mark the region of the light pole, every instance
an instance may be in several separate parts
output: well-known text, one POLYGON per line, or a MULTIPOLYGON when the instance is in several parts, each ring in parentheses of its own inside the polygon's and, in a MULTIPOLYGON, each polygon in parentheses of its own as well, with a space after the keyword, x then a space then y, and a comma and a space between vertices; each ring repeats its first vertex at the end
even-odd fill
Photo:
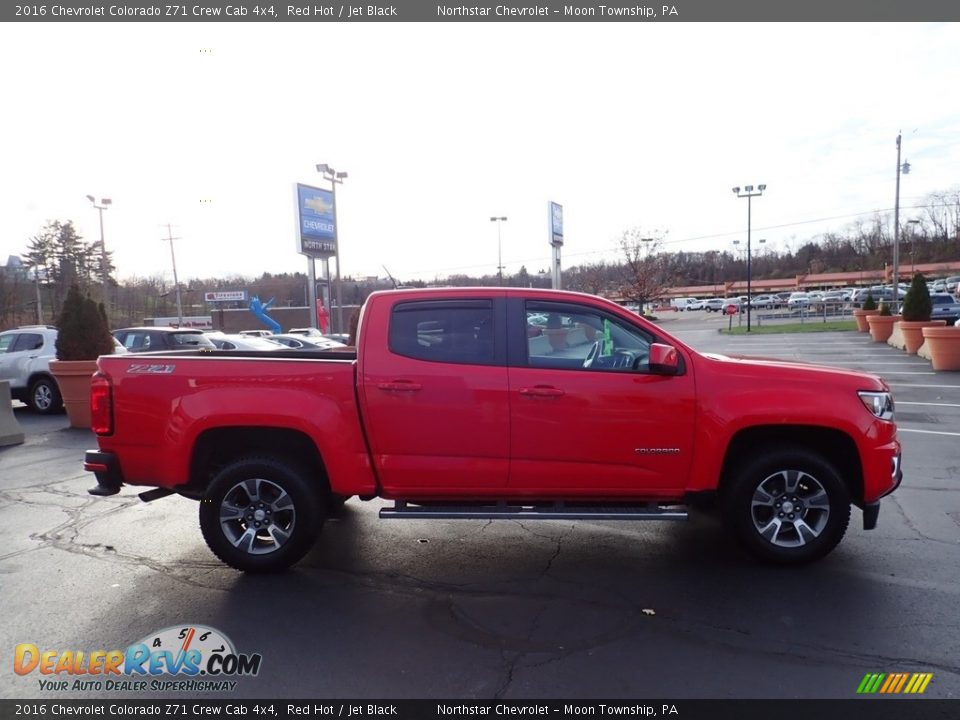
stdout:
POLYGON ((761 195, 766 188, 766 184, 759 184, 754 192, 754 185, 749 185, 745 186, 742 192, 739 186, 731 189, 740 198, 746 197, 748 200, 748 227, 747 250, 747 332, 751 332, 751 310, 750 305, 752 284, 751 241, 751 227, 752 197, 761 195))
POLYGON ((918 219, 912 219, 907 221, 907 224, 915 226, 910 229, 910 242, 911 264, 911 278, 915 271, 915 249, 916 227, 914 227, 922 222, 918 219))
POLYGON ((901 133, 899 133, 896 139, 897 153, 896 180, 896 192, 895 201, 893 261, 893 310, 895 314, 898 309, 900 293, 899 290, 899 211, 900 189, 900 178, 901 174, 909 174, 910 168, 910 164, 906 161, 901 164, 901 133))
MULTIPOLYGON (((337 331, 343 333, 342 298, 341 275, 339 257, 339 228, 337 219, 336 186, 342 183, 348 176, 348 172, 339 172, 326 164, 317 164, 316 168, 331 185, 333 200, 333 207, 334 225, 336 236, 336 244, 334 248, 334 256, 336 260, 336 273, 337 287, 336 291, 337 305, 337 331)), ((328 259, 324 261, 326 279, 329 287, 329 274, 328 259)), ((317 312, 314 307, 313 313, 317 312)))
POLYGON ((90 195, 85 196, 99 212, 100 241, 101 249, 101 269, 104 307, 109 316, 108 272, 107 257, 105 247, 104 234, 103 213, 112 203, 111 198, 102 198, 98 204, 94 196, 90 195))
POLYGON ((501 231, 501 224, 508 219, 506 216, 498 216, 489 218, 491 222, 497 222, 498 236, 498 273, 499 285, 503 287, 503 277, 502 254, 501 231))
POLYGON ((167 223, 168 235, 166 239, 170 245, 173 274, 176 297, 178 320, 178 327, 182 327, 183 323, 183 312, 182 307, 181 292, 178 280, 175 258, 174 245, 174 239, 180 239, 172 237, 172 232, 171 225, 167 223))

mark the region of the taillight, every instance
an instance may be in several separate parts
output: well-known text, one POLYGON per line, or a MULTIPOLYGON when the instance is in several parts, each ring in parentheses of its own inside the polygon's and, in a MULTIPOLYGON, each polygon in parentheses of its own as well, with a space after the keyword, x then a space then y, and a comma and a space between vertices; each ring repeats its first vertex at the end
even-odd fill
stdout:
POLYGON ((112 435, 113 429, 112 386, 109 378, 98 371, 92 378, 90 399, 91 413, 91 428, 96 435, 112 435))

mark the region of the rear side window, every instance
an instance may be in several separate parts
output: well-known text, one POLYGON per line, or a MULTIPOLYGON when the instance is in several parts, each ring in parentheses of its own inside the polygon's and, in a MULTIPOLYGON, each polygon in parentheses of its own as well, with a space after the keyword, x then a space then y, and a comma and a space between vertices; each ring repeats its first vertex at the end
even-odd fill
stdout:
POLYGON ((474 364, 494 364, 494 316, 492 302, 482 300, 457 302, 448 301, 401 303, 394 307, 391 318, 389 333, 389 349, 393 353, 417 359, 438 362, 474 364))
POLYGON ((172 344, 174 348, 197 347, 204 347, 208 348, 215 347, 211 341, 201 333, 172 333, 172 344))
POLYGON ((43 347, 43 335, 36 333, 21 333, 17 338, 17 340, 12 349, 12 352, 37 350, 43 347))

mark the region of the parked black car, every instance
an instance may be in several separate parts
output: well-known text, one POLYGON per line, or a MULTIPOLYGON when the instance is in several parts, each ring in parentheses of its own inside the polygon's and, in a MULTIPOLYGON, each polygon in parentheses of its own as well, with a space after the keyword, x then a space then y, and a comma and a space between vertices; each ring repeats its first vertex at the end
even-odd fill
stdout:
POLYGON ((201 330, 160 326, 150 326, 119 329, 112 332, 115 338, 130 352, 141 352, 163 350, 178 350, 203 348, 215 349, 215 345, 207 338, 201 330))

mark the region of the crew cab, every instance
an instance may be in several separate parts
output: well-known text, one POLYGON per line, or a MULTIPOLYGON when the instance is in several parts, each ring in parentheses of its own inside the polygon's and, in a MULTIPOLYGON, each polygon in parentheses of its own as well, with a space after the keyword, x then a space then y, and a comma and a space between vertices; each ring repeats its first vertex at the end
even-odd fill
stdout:
POLYGON ((790 564, 812 561, 831 551, 846 532, 852 505, 861 508, 865 530, 876 526, 880 500, 899 485, 901 453, 888 385, 870 374, 786 361, 701 354, 639 316, 599 297, 561 291, 462 288, 388 291, 371 295, 362 309, 357 346, 336 350, 251 352, 189 350, 100 358, 90 393, 98 448, 86 453, 84 468, 96 474, 95 496, 118 493, 124 484, 157 488, 140 494, 145 501, 175 493, 199 502, 199 522, 208 547, 224 562, 243 571, 273 571, 292 565, 309 550, 324 520, 347 496, 394 501, 380 509, 381 518, 670 520, 687 519, 687 506, 697 501, 716 500, 740 542, 761 558, 790 564))

